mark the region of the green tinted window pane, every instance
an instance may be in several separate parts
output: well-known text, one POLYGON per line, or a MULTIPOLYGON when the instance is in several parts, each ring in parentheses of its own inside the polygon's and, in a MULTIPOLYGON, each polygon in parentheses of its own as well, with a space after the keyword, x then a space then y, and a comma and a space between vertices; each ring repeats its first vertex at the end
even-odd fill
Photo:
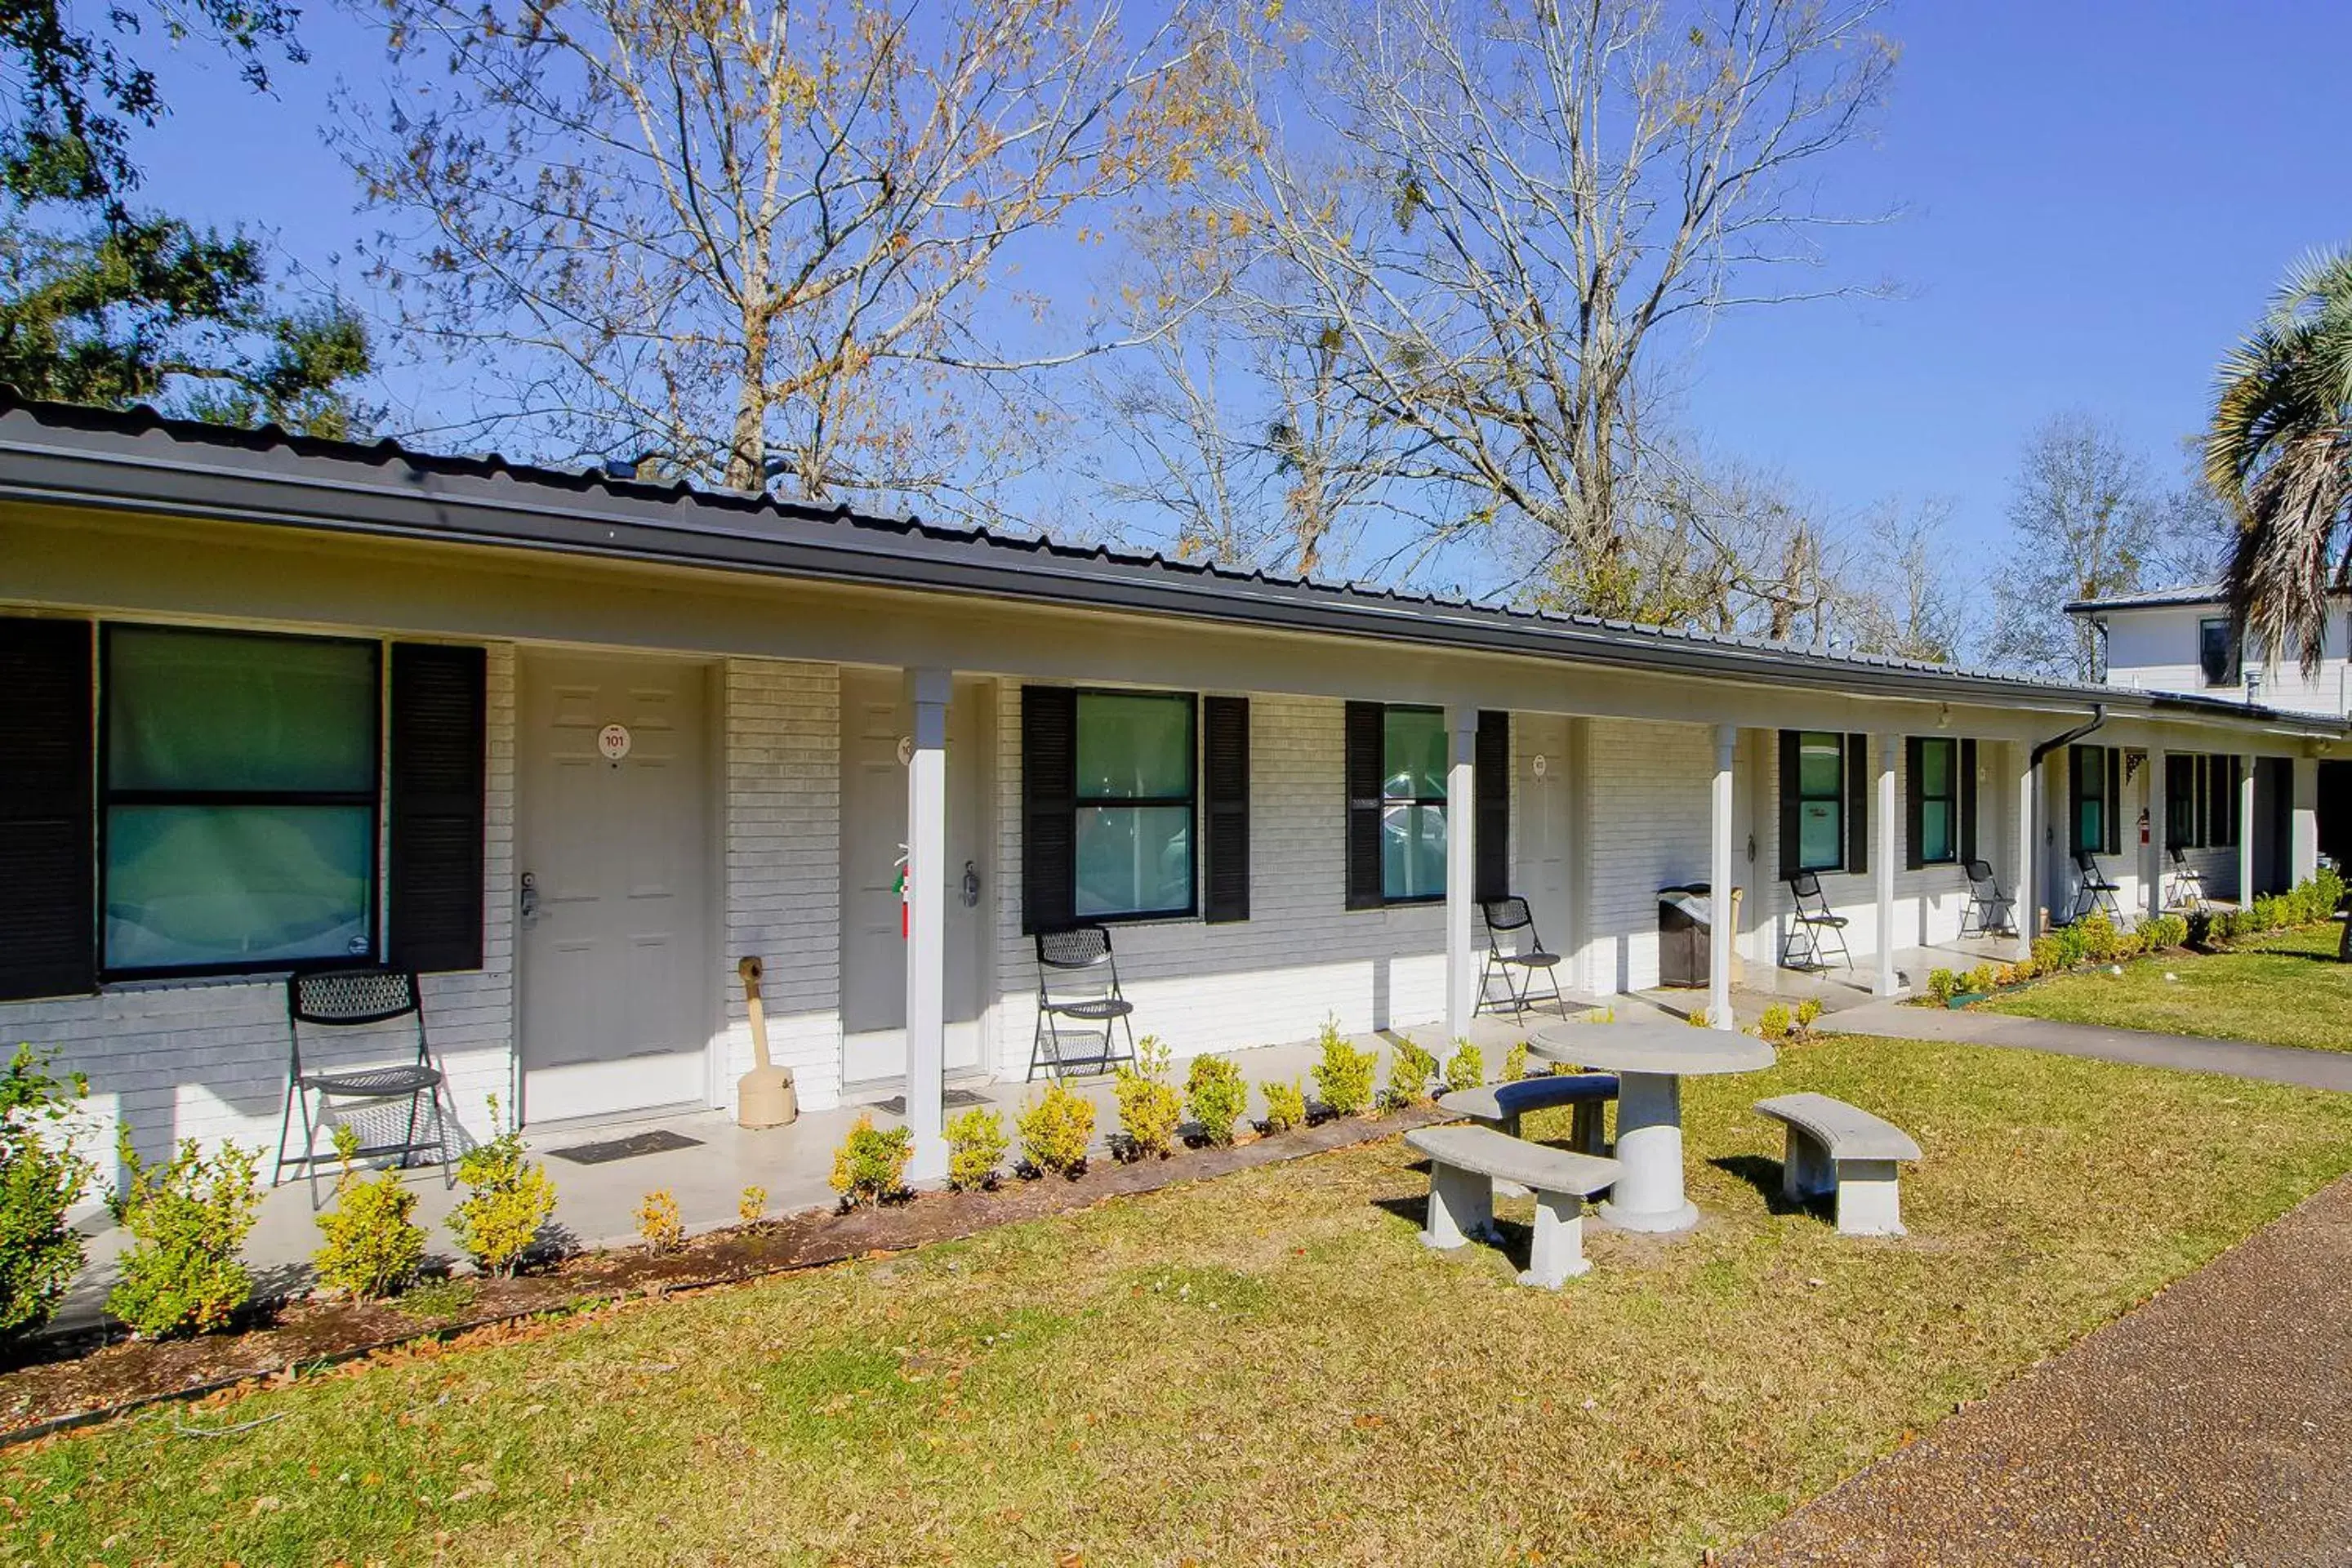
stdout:
POLYGON ((1082 693, 1077 698, 1076 783, 1080 799, 1189 798, 1192 793, 1192 704, 1184 697, 1082 693))
POLYGON ((1445 891, 1446 837, 1445 807, 1439 805, 1390 805, 1382 811, 1382 868, 1384 898, 1398 900, 1443 897, 1445 891))
POLYGON ((1807 731, 1800 737, 1800 795, 1809 799, 1837 798, 1843 791, 1843 744, 1839 735, 1807 731))
POLYGON ((110 636, 106 696, 109 784, 119 790, 155 790, 372 792, 375 785, 376 650, 366 644, 153 628, 118 628, 110 636))
POLYGON ((2103 848, 2105 837, 2103 827, 2103 802, 2097 799, 2089 799, 2081 803, 2077 826, 2076 847, 2097 851, 2103 848))
POLYGON ((1107 806, 1080 808, 1076 815, 1076 911, 1080 915, 1096 917, 1187 911, 1192 903, 1192 813, 1184 806, 1107 806))
POLYGON ((374 839, 373 813, 367 807, 122 806, 107 813, 105 963, 118 970, 368 956, 372 948, 370 874, 374 839))
POLYGON ((2078 749, 2077 761, 2082 775, 2082 789, 2084 794, 2099 795, 2104 793, 2105 752, 2100 748, 2078 749))
POLYGON ((1447 746, 1444 716, 1441 711, 1390 708, 1383 712, 1383 762, 1384 795, 1391 799, 1442 799, 1445 797, 1448 765, 1447 746))
POLYGON ((1802 870, 1837 869, 1843 862, 1842 805, 1835 801, 1806 802, 1801 806, 1799 847, 1802 870))
POLYGON ((1956 858, 1952 829, 1952 806, 1948 800, 1929 799, 1923 802, 1921 816, 1921 858, 1930 863, 1948 862, 1956 858))
POLYGON ((1949 796, 1953 792, 1953 761, 1954 742, 1947 741, 1928 741, 1921 746, 1921 792, 1928 796, 1949 796))

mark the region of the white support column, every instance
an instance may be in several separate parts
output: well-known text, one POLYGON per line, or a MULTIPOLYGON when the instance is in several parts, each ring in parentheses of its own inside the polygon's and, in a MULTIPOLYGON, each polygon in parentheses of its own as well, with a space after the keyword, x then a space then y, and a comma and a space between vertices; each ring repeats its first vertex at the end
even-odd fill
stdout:
POLYGON ((2238 784, 2237 814, 2237 879, 2235 901, 2242 909, 2248 904, 2253 895, 2254 871, 2254 833, 2256 758, 2250 753, 2240 759, 2241 774, 2238 784))
POLYGON ((2319 853, 2317 818, 2318 791, 2318 765, 2315 758, 2302 756, 2292 759, 2291 844, 2290 886, 2301 884, 2316 873, 2319 853))
POLYGON ((1716 1029, 1736 1030, 1731 987, 1734 945, 1732 883, 1734 876, 1734 771, 1738 727, 1724 723, 1716 728, 1716 766, 1712 781, 1710 889, 1712 915, 1710 954, 1710 1022, 1716 1029))
MULTIPOLYGON (((1474 773, 1479 710, 1474 706, 1454 706, 1446 711, 1451 750, 1447 779, 1446 938, 1446 1039, 1440 1058, 1451 1053, 1453 1042, 1466 1037, 1477 1004, 1480 972, 1473 944, 1475 876, 1475 847, 1476 791, 1479 786, 1474 773)), ((1508 788, 1508 779, 1489 780, 1487 787, 1508 788)))
POLYGON ((2145 885, 2143 891, 2146 917, 2152 920, 2163 914, 2166 872, 2169 863, 2168 851, 2168 751, 2160 744, 2150 745, 2146 764, 2149 773, 2147 794, 2148 816, 2148 843, 2141 849, 2145 885))
POLYGON ((2036 820, 2037 771, 2031 741, 2012 742, 2017 760, 2014 883, 2015 959, 2021 963, 2030 958, 2036 926, 2040 887, 2036 866, 2037 825, 2036 820))
POLYGON ((1879 768, 1875 790, 1876 836, 1874 872, 1877 960, 1874 994, 1893 996, 1899 987, 1895 952, 1894 897, 1898 848, 1897 827, 1898 799, 1897 770, 1902 741, 1899 735, 1885 734, 1879 737, 1879 768))
POLYGON ((916 1140, 908 1178, 917 1181, 943 1179, 947 1172, 947 1151, 942 1134, 945 1014, 945 901, 947 897, 946 744, 952 674, 940 668, 908 671, 908 697, 913 722, 908 775, 908 932, 906 949, 906 1121, 916 1140))

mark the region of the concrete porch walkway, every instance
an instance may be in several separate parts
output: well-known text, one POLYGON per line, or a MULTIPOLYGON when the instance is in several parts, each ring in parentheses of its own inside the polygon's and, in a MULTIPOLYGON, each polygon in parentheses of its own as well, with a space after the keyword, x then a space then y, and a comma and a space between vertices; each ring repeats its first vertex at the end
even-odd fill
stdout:
MULTIPOLYGON (((804 1114, 788 1127, 748 1131, 719 1110, 530 1131, 525 1139, 533 1158, 545 1163, 559 1193, 554 1225, 571 1246, 600 1247, 636 1242, 635 1212, 646 1193, 667 1187, 677 1199, 690 1234, 737 1224, 739 1198, 748 1184, 765 1187, 770 1216, 831 1207, 836 1200, 827 1183, 835 1152, 861 1113, 887 1127, 903 1119, 866 1102, 804 1114), (694 1140, 694 1145, 595 1164, 576 1164, 557 1157, 563 1149, 663 1130, 694 1140)), ((280 1295, 304 1288, 319 1238, 310 1183, 291 1181, 266 1194, 244 1253, 260 1296, 280 1295)), ((89 1264, 56 1321, 62 1329, 94 1324, 117 1276, 113 1264, 126 1238, 102 1211, 80 1223, 90 1238, 89 1264)), ((1252 1087, 1249 1115, 1264 1111, 1258 1084, 1300 1079, 1312 1096, 1308 1070, 1320 1056, 1318 1042, 1297 1041, 1230 1054, 1252 1087)), ((428 1258, 453 1262, 457 1256, 445 1222, 462 1193, 446 1186, 441 1170, 414 1171, 407 1179, 418 1196, 416 1218, 428 1231, 428 1258)), ((1508 1047, 1557 1014, 1529 1013, 1523 1026, 1506 1016, 1479 1016, 1469 1037, 1481 1047, 1489 1077, 1498 1075, 1508 1047)), ((1432 1025, 1350 1037, 1357 1047, 1376 1049, 1384 1083, 1391 1041, 1409 1037, 1443 1060, 1448 1050, 1442 1026, 1432 1025)), ((1103 1154, 1118 1120, 1110 1077, 1068 1080, 1097 1110, 1097 1153, 1103 1154)), ((1044 1089, 1043 1081, 972 1084, 968 1090, 1003 1112, 1008 1135, 1023 1101, 1044 1089)), ((331 1179, 322 1175, 316 1194, 321 1206, 331 1200, 331 1179)), ((1570 997, 1571 1014, 1591 1005, 1570 997)))
MULTIPOLYGON (((1790 969, 1744 960, 1736 972, 1732 991, 1734 1014, 1742 1028, 1751 1026, 1765 1008, 1776 1003, 1790 1005, 1806 999, 1817 1000, 1827 1016, 1883 1003, 1871 992, 1875 979, 1874 963, 1865 954, 1853 968, 1790 969)), ((2003 964, 2014 959, 2013 943, 2009 938, 1986 938, 1896 950, 1896 971, 1903 995, 1924 989, 1928 974, 1940 968, 1964 972, 1984 963, 2003 964)), ((1658 987, 1617 999, 1620 1005, 1643 1005, 1679 1018, 1709 1005, 1706 988, 1658 987)))

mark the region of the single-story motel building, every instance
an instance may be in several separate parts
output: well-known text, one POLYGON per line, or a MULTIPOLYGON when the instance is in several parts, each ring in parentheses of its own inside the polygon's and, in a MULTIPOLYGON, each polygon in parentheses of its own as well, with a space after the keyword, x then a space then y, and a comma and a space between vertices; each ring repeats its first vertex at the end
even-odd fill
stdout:
POLYGON ((6 399, 0 402, 0 658, 11 721, 0 755, 0 1042, 27 1041, 89 1077, 92 1109, 152 1152, 182 1137, 276 1143, 289 1067, 284 977, 308 966, 381 963, 423 972, 425 1017, 467 1134, 484 1135, 491 1095, 530 1127, 729 1104, 753 1054, 738 961, 761 959, 771 1040, 811 1110, 904 1089, 921 1175, 943 1170, 942 1086, 1025 1077, 1036 1032, 1035 931, 1106 924, 1138 1025, 1183 1058, 1349 1030, 1468 1024, 1481 998, 1481 896, 1524 895, 1570 993, 1601 999, 1658 983, 1660 889, 1701 881, 1746 895, 1712 930, 1711 1019, 1731 1026, 1730 957, 1770 973, 1790 936, 1789 876, 1818 872, 1865 985, 1897 992, 1897 952, 1958 937, 1970 858, 1985 858, 2033 919, 2074 907, 2074 848, 2091 847, 2133 913, 2164 900, 2163 838, 2178 838, 2219 898, 2290 885, 2316 863, 2315 771, 2346 723, 2210 696, 2090 687, 1255 574, 630 479, 6 399))

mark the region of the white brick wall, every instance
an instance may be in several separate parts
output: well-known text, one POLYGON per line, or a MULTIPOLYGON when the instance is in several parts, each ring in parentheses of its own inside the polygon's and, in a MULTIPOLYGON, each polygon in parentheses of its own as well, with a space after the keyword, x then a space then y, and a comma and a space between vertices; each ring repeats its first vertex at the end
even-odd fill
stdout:
MULTIPOLYGON (((1442 1018, 1444 1006, 1444 910, 1433 905, 1355 912, 1345 910, 1345 796, 1342 773, 1344 706, 1341 702, 1256 695, 1251 698, 1252 914, 1248 921, 1209 925, 1196 920, 1114 926, 1113 940, 1124 991, 1136 1005, 1136 1034, 1157 1034, 1179 1058, 1310 1037, 1331 1015, 1346 1031, 1424 1024, 1442 1018)), ((999 1073, 1015 1080, 1026 1074, 1035 1023, 1034 946, 1021 931, 1021 734, 1019 686, 1002 685, 998 707, 1000 826, 995 888, 1000 994, 995 1008, 999 1073)))
MULTIPOLYGON (((289 1047, 282 978, 122 984, 94 996, 0 1005, 0 1042, 24 1041, 56 1054, 58 1067, 88 1075, 92 1151, 110 1160, 121 1125, 144 1157, 161 1154, 182 1138, 257 1144, 274 1157, 285 1100, 289 1047)), ((478 973, 425 977, 425 1021, 436 1057, 447 1072, 459 1131, 477 1139, 486 1132, 488 1095, 511 1105, 515 658, 510 646, 488 649, 485 969, 478 973)), ((306 1061, 382 1061, 414 1047, 404 1020, 377 1027, 305 1035, 306 1061)))
POLYGON ((1643 990, 1656 985, 1658 972, 1656 892, 1660 888, 1709 880, 1712 829, 1711 784, 1715 763, 1712 727, 1595 719, 1589 726, 1583 764, 1587 776, 1587 878, 1591 904, 1582 927, 1586 939, 1578 969, 1580 987, 1600 994, 1643 990))
POLYGON ((719 983, 728 1000, 721 1079, 713 1097, 732 1110, 737 1079, 754 1061, 738 963, 748 953, 764 961, 763 997, 772 1056, 793 1071, 801 1105, 813 1110, 838 1104, 842 1053, 839 1009, 840 890, 840 672, 832 665, 736 659, 724 668, 726 937, 719 983))

